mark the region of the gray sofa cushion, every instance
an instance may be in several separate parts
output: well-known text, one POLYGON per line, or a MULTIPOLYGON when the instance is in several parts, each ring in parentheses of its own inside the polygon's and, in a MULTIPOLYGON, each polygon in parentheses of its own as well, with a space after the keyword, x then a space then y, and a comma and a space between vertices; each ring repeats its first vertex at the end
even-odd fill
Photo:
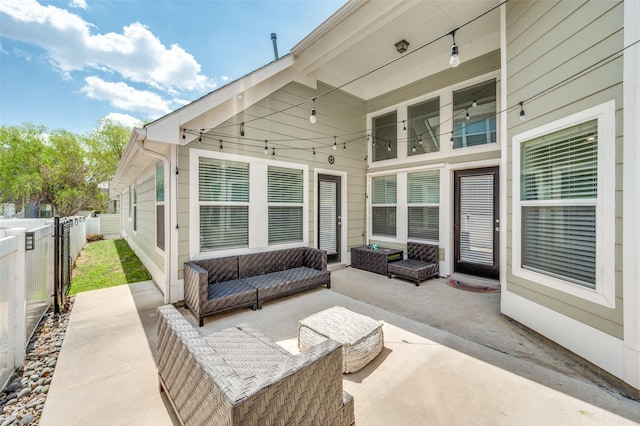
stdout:
POLYGON ((304 256, 304 248, 294 248, 292 249, 286 249, 243 255, 238 257, 238 278, 243 278, 267 274, 303 266, 304 256))
POLYGON ((321 285, 330 281, 330 272, 304 267, 299 267, 282 271, 269 273, 264 275, 249 277, 238 280, 240 282, 245 283, 257 289, 258 293, 258 299, 261 301, 269 299, 307 287, 321 285))
POLYGON ((238 278, 238 256, 231 256, 233 257, 228 257, 204 260, 194 262, 208 272, 208 284, 232 280, 238 278))

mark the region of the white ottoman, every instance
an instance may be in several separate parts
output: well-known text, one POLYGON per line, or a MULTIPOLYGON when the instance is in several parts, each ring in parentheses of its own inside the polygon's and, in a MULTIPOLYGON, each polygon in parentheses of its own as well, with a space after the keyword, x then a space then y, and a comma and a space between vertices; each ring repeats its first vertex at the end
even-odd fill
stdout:
POLYGON ((329 338, 342 344, 343 360, 343 373, 352 373, 358 371, 371 361, 381 352, 383 345, 383 338, 382 323, 366 316, 352 312, 340 306, 335 307, 319 312, 301 320, 298 327, 298 347, 302 352, 329 338))

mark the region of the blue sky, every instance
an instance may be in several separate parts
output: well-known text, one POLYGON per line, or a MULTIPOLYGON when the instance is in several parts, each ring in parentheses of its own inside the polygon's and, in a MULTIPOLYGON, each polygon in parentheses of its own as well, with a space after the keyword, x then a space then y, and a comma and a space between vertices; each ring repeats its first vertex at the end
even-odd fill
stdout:
POLYGON ((90 132, 104 116, 129 126, 139 125, 138 120, 151 121, 274 60, 270 33, 277 32, 279 55, 283 55, 340 7, 346 1, 314 0, 68 0, 61 1, 2 0, 0 4, 0 125, 19 125, 26 121, 52 129, 64 129, 81 134, 90 132))

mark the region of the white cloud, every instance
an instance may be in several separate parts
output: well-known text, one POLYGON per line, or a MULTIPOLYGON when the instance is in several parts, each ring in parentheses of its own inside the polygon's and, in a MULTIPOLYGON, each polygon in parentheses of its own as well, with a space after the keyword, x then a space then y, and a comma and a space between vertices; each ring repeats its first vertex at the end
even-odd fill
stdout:
POLYGON ((228 82, 231 79, 227 76, 224 76, 224 75, 220 77, 221 81, 224 83, 228 82))
POLYGON ((117 113, 112 112, 107 115, 104 119, 109 120, 115 123, 118 123, 124 126, 132 128, 135 127, 142 127, 142 121, 137 118, 127 114, 117 113))
MULTIPOLYGON (((112 71, 133 82, 146 84, 156 89, 161 89, 173 94, 177 91, 203 91, 212 89, 215 85, 214 81, 201 74, 201 66, 192 55, 176 44, 167 47, 147 28, 140 23, 136 22, 124 27, 122 33, 111 32, 103 34, 94 34, 95 27, 75 14, 51 5, 44 6, 33 0, 0 1, 0 17, 2 17, 2 36, 37 45, 45 49, 53 65, 63 73, 84 70, 91 68, 112 71)), ((82 0, 74 0, 72 4, 87 4, 82 0)))
POLYGON ((122 82, 114 83, 105 81, 98 77, 90 76, 85 79, 86 85, 80 90, 90 98, 109 101, 112 106, 123 110, 143 113, 152 120, 171 112, 170 104, 157 94, 149 91, 142 90, 138 90, 122 82))
POLYGON ((75 8, 86 9, 84 10, 88 9, 88 8, 87 4, 85 0, 71 0, 69 4, 69 7, 75 8))

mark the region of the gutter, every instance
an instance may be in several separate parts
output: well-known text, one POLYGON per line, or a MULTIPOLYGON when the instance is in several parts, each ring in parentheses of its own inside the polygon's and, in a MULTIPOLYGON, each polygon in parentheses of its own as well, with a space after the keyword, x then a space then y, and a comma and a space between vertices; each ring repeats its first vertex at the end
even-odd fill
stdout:
POLYGON ((169 181, 171 175, 169 158, 162 154, 152 150, 144 146, 146 139, 146 129, 135 128, 134 133, 136 134, 135 143, 132 149, 140 151, 143 154, 162 160, 165 172, 164 174, 165 198, 165 220, 164 226, 165 230, 164 267, 164 283, 165 287, 164 298, 164 303, 171 303, 171 249, 172 245, 171 236, 171 207, 166 208, 167 200, 171 201, 171 185, 169 181))

